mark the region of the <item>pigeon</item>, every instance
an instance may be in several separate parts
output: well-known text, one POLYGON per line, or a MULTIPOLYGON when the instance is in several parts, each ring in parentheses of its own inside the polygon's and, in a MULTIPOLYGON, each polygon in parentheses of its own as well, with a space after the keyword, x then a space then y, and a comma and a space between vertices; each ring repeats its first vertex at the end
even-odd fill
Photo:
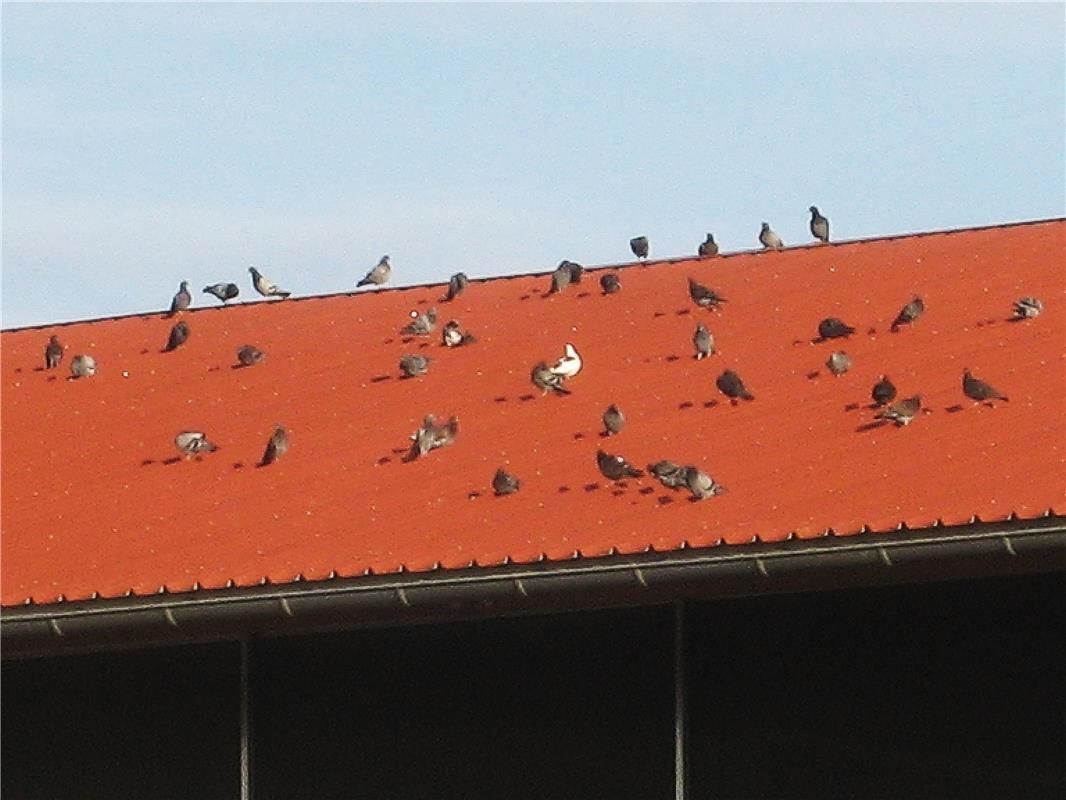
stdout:
POLYGON ((882 375, 878 383, 874 385, 871 391, 871 397, 877 407, 882 407, 894 400, 897 394, 897 390, 895 386, 886 375, 882 375))
POLYGON ((894 423, 897 427, 906 426, 915 418, 921 409, 921 395, 916 395, 889 406, 876 415, 876 419, 883 419, 894 423))
POLYGON ((812 205, 808 208, 811 214, 810 229, 813 236, 817 239, 825 243, 829 242, 829 220, 818 211, 817 207, 812 205))
POLYGON ((58 366, 62 360, 64 353, 64 349, 57 335, 51 335, 45 350, 45 369, 52 369, 58 366))
POLYGON ((719 251, 718 245, 716 243, 712 234, 708 232, 706 235, 706 240, 698 245, 698 257, 707 257, 717 255, 719 251))
POLYGON ((366 285, 374 285, 379 286, 387 282, 391 275, 391 264, 388 255, 384 255, 375 266, 368 271, 364 277, 356 283, 357 288, 366 285))
POLYGON ((889 328, 893 332, 897 332, 900 326, 910 324, 919 318, 924 312, 925 308, 924 303, 921 297, 916 296, 902 308, 889 328))
POLYGON ((725 298, 719 295, 713 290, 706 287, 697 282, 689 276, 688 281, 689 293, 692 300, 701 308, 717 308, 721 303, 725 302, 725 298))
POLYGON ((646 236, 639 236, 630 240, 630 247, 632 252, 638 259, 645 260, 648 258, 649 252, 649 242, 646 236))
POLYGON ((94 376, 97 368, 96 360, 89 355, 75 355, 72 360, 70 366, 72 379, 94 376))
POLYGON ((432 450, 450 445, 454 442, 458 432, 458 417, 453 416, 443 425, 437 425, 434 415, 430 414, 425 417, 422 425, 412 437, 413 443, 405 459, 407 461, 412 461, 426 454, 432 450))
POLYGON ((600 279, 600 285, 604 295, 618 293, 621 289, 621 282, 617 275, 611 273, 603 275, 600 279))
POLYGON ((456 347, 474 343, 476 339, 473 334, 462 330, 458 321, 454 320, 450 320, 442 330, 442 344, 446 347, 456 347))
POLYGON ((244 345, 237 351, 237 358, 240 365, 246 367, 254 365, 263 361, 265 357, 265 353, 251 345, 244 345))
POLYGON ((424 336, 428 335, 436 328, 437 312, 435 308, 431 308, 423 314, 419 314, 415 311, 409 312, 412 318, 411 322, 401 329, 401 333, 406 334, 424 336))
POLYGON ((564 379, 568 379, 576 376, 581 371, 583 364, 580 356, 573 345, 567 342, 564 349, 565 355, 557 361, 555 365, 550 368, 553 374, 564 379))
POLYGON ((826 366, 834 376, 838 376, 842 375, 848 371, 852 365, 852 360, 850 356, 843 351, 836 351, 829 356, 826 362, 826 366))
POLYGON ((192 301, 192 297, 188 289, 188 281, 181 281, 178 292, 174 296, 169 311, 169 317, 188 309, 192 301))
POLYGON ((185 431, 180 433, 176 436, 174 441, 177 448, 187 459, 202 452, 213 452, 218 449, 217 445, 208 440, 205 433, 197 431, 185 431))
POLYGON ((712 477, 693 466, 684 467, 685 484, 695 499, 700 500, 725 493, 725 487, 715 482, 712 477))
POLYGON ((781 249, 784 245, 779 235, 772 230, 767 222, 762 222, 759 236, 759 240, 764 249, 781 249))
POLYGON ((464 272, 460 272, 451 276, 449 280, 448 288, 447 292, 443 298, 441 298, 443 302, 449 302, 455 299, 464 291, 470 281, 464 272))
POLYGON ((676 489, 687 487, 687 469, 669 460, 662 460, 648 466, 647 471, 657 478, 665 487, 676 489))
POLYGON ((644 473, 627 462, 623 457, 606 453, 601 450, 597 450, 597 462, 601 473, 607 478, 613 481, 617 481, 629 477, 641 477, 644 473))
POLYGON ((560 268, 565 266, 570 272, 570 282, 574 284, 579 284, 581 281, 583 276, 584 270, 583 266, 575 262, 565 260, 560 264, 560 268))
POLYGON ((602 415, 602 419, 607 435, 617 434, 621 432, 625 424, 625 418, 623 413, 616 405, 611 404, 602 415))
POLYGON ((561 376, 554 374, 545 362, 541 361, 534 366, 531 372, 531 379, 534 385, 541 389, 545 395, 550 391, 566 395, 571 392, 562 385, 563 379, 561 376))
POLYGON ((408 378, 424 375, 428 372, 430 360, 426 357, 421 355, 404 354, 399 361, 399 367, 404 376, 408 378))
POLYGON ((508 495, 517 492, 520 487, 520 480, 515 476, 500 468, 496 472, 493 478, 492 484, 495 495, 500 496, 508 495))
POLYGON ((846 338, 855 332, 855 328, 851 327, 838 318, 826 318, 821 321, 818 326, 818 341, 823 341, 836 338, 846 338))
POLYGON ((175 324, 171 330, 165 347, 163 352, 171 352, 186 342, 190 334, 189 326, 183 320, 175 324))
POLYGON ((696 351, 696 360, 700 360, 716 353, 714 338, 710 330, 700 323, 695 330, 692 341, 696 351))
POLYGON ((965 369, 962 381, 963 391, 965 395, 976 403, 984 401, 998 400, 1009 401, 1009 398, 987 383, 974 377, 969 369, 965 369))
POLYGON ((233 283, 217 283, 205 287, 202 291, 214 296, 225 304, 229 300, 236 298, 239 294, 239 287, 233 283))
POLYGON ((563 261, 551 274, 551 285, 549 290, 549 294, 556 294, 561 292, 572 282, 572 272, 567 261, 563 261))
POLYGON ((726 370, 716 379, 716 386, 724 395, 730 398, 732 404, 736 405, 739 399, 742 399, 750 401, 755 399, 754 395, 748 391, 739 375, 734 370, 726 370))
POLYGON ((1034 297, 1022 297, 1014 303, 1014 319, 1025 319, 1034 318, 1040 315, 1043 310, 1043 305, 1042 301, 1034 297))
POLYGON ((273 463, 286 453, 289 447, 289 441, 288 434, 285 428, 277 424, 267 444, 259 466, 266 466, 273 463))
POLYGON ((289 297, 291 292, 282 289, 265 277, 254 267, 250 267, 249 271, 252 277, 253 286, 259 294, 265 297, 278 297, 283 299, 289 297))

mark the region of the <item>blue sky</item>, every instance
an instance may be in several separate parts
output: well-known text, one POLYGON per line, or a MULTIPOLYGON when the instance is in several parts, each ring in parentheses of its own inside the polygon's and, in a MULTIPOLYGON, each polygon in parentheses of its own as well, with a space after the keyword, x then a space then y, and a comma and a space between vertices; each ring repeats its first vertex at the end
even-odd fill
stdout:
POLYGON ((477 276, 552 269, 563 257, 589 264, 629 261, 628 238, 649 235, 653 256, 688 254, 712 230, 725 250, 751 249, 764 218, 789 242, 808 241, 806 206, 815 203, 831 218, 836 239, 1060 216, 1066 214, 1066 66, 1063 4, 466 5, 158 4, 3 4, 3 326, 9 327, 164 308, 183 277, 196 288, 231 279, 250 300, 247 267, 253 265, 299 295, 347 291, 384 252, 392 256, 396 285, 442 281, 458 269, 477 276))

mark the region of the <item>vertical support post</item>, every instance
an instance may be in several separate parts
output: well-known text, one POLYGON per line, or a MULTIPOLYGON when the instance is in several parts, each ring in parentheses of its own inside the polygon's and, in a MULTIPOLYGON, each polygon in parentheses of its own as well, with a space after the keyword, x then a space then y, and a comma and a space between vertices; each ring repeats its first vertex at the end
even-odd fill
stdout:
POLYGON ((247 637, 240 640, 240 672, 239 689, 240 693, 239 712, 240 758, 240 794, 241 800, 251 800, 251 776, 250 772, 251 760, 249 685, 249 641, 247 637))
POLYGON ((685 639, 684 622, 684 603, 679 601, 674 604, 674 633, 673 637, 674 665, 674 745, 675 763, 674 767, 675 783, 675 800, 685 800, 687 796, 687 752, 686 748, 687 708, 686 698, 687 698, 684 643, 685 639))

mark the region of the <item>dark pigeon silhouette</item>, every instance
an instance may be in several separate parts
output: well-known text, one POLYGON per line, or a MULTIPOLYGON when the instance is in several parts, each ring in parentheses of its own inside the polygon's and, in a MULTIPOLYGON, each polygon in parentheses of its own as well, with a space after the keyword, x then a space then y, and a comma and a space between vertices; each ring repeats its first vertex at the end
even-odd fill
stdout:
POLYGON ((922 395, 916 395, 889 406, 876 415, 876 419, 883 419, 894 423, 897 427, 906 426, 917 416, 921 409, 922 395))
POLYGON ((704 325, 700 324, 696 329, 693 336, 693 344, 696 352, 695 356, 697 361, 715 354, 715 342, 712 334, 704 325))
POLYGON ((597 453, 597 463, 601 473, 610 480, 615 481, 630 477, 641 477, 644 473, 630 464, 621 456, 608 454, 599 449, 597 453))
POLYGON ((576 285, 580 283, 582 279, 584 271, 583 266, 578 263, 566 260, 565 260, 560 264, 560 268, 564 266, 570 270, 570 282, 576 285))
POLYGON ((190 335, 190 329, 186 322, 180 321, 172 327, 163 352, 170 352, 176 349, 185 343, 188 339, 190 335))
POLYGON ((855 332, 855 328, 846 324, 840 319, 831 317, 822 320, 818 326, 818 337, 817 341, 824 341, 836 338, 846 338, 855 332))
POLYGON ((889 328, 893 332, 897 332, 900 326, 910 324, 919 318, 925 311, 924 301, 921 297, 916 296, 902 308, 889 328))
POLYGON ((449 280, 448 289, 442 300, 444 302, 450 302, 459 296, 467 287, 469 280, 465 273, 460 272, 451 276, 449 280))
POLYGON ((246 367, 254 365, 263 361, 265 357, 265 353, 251 345, 244 345, 237 351, 237 357, 239 364, 246 367))
POLYGON ((239 294, 239 287, 233 283, 217 283, 205 287, 202 291, 212 295, 225 304, 230 300, 236 298, 239 294))
POLYGON ((897 390, 895 386, 886 375, 882 375, 871 391, 871 398, 878 407, 882 407, 893 401, 897 394, 897 390))
POLYGON ((647 236, 639 236, 630 240, 630 248, 634 255, 639 259, 646 260, 649 254, 649 242, 647 236))
POLYGON ((718 254, 719 248, 712 234, 707 232, 705 241, 699 244, 698 251, 698 257, 710 257, 718 254))
POLYGON ((827 243, 829 240, 829 220, 820 213, 816 206, 812 206, 808 207, 811 214, 810 225, 810 229, 813 236, 820 241, 827 243))
POLYGON ((45 348, 45 369, 51 369, 56 368, 62 361, 64 353, 64 349, 57 335, 51 335, 48 343, 45 348))
POLYGON ((668 488, 676 489, 685 488, 687 485, 687 473, 686 468, 671 461, 667 460, 661 460, 653 464, 649 464, 647 468, 648 472, 658 479, 662 484, 668 488))
POLYGON ((963 391, 965 395, 976 403, 987 401, 997 400, 1009 401, 1008 397, 987 383, 973 376, 970 370, 966 369, 963 374, 962 385, 963 391))
POLYGON ((290 446, 289 437, 286 429, 280 425, 276 425, 274 430, 267 444, 259 466, 266 466, 272 464, 277 461, 280 457, 286 453, 290 446))
POLYGON ((178 292, 174 295, 169 311, 169 316, 172 316, 189 308, 193 299, 188 289, 188 281, 181 281, 178 292))
POLYGON ((178 434, 175 438, 175 445, 179 451, 186 459, 204 452, 213 452, 218 449, 217 445, 209 441, 205 433, 198 431, 185 431, 178 434))
POLYGON ((496 496, 502 496, 511 494, 517 492, 520 488, 520 480, 515 476, 500 468, 496 471, 492 482, 493 490, 496 496))
POLYGON ((248 268, 252 278, 253 286, 259 294, 265 297, 277 297, 283 299, 288 298, 291 292, 282 289, 264 276, 254 267, 248 268))
POLYGON ((721 303, 725 302, 725 298, 721 296, 713 290, 697 282, 689 276, 688 281, 688 286, 690 297, 700 308, 717 308, 721 303))
POLYGON ((615 273, 604 274, 600 279, 600 284, 603 294, 612 294, 620 292, 622 287, 619 278, 615 273))
POLYGON ((605 430, 608 435, 612 435, 620 433, 625 424, 625 417, 621 410, 614 403, 607 408, 602 417, 605 430))
POLYGON ((732 370, 726 370, 716 379, 716 387, 727 397, 728 397, 733 405, 737 404, 739 399, 750 401, 755 399, 755 396, 747 389, 742 380, 736 372, 732 370))
POLYGON ((552 372, 551 368, 543 360, 534 366, 531 372, 531 379, 534 385, 541 389, 543 394, 547 394, 550 391, 564 395, 570 394, 570 391, 563 386, 563 377, 552 372))
POLYGON ((780 236, 771 229, 768 223, 764 221, 761 224, 761 228, 758 239, 764 249, 781 249, 784 245, 780 236))
POLYGON ((408 378, 424 375, 428 372, 430 361, 427 357, 420 355, 404 354, 399 361, 399 367, 404 376, 408 378))
POLYGON ((365 285, 373 285, 380 286, 389 280, 392 270, 389 255, 383 255, 376 266, 371 268, 361 280, 357 282, 356 287, 361 287, 365 285))

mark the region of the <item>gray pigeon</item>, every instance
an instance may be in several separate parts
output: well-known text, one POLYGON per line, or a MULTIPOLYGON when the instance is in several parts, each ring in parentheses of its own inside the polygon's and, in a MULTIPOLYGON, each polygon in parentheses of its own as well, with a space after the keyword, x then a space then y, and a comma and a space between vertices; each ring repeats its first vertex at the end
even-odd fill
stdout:
POLYGON ((508 495, 517 492, 520 487, 520 480, 515 476, 500 468, 495 473, 492 483, 493 489, 496 496, 508 495))
POLYGON ((1035 297, 1023 297, 1016 301, 1014 305, 1014 319, 1025 319, 1034 318, 1040 315, 1043 310, 1043 304, 1041 300, 1035 297))
POLYGON ((411 322, 401 329, 401 333, 405 334, 423 336, 429 335, 435 329, 437 320, 437 311, 434 307, 419 315, 416 311, 409 312, 412 318, 411 322))
POLYGON ((742 380, 736 372, 732 370, 726 370, 716 379, 716 386, 724 395, 728 397, 733 405, 737 405, 739 399, 751 401, 755 399, 754 395, 748 391, 742 380))
POLYGON ((684 467, 686 485, 694 498, 700 500, 725 493, 725 487, 715 482, 712 477, 693 466, 684 467))
POLYGON ((208 440, 205 433, 197 431, 185 431, 180 433, 176 436, 174 441, 177 448, 187 459, 202 452, 213 452, 218 449, 217 445, 208 440))
POLYGON ((192 301, 192 297, 188 289, 188 281, 182 281, 178 291, 174 296, 169 311, 170 316, 188 309, 192 301))
POLYGON ((572 272, 567 261, 563 261, 551 274, 551 284, 549 290, 549 294, 556 294, 561 292, 568 287, 572 280, 572 272))
POLYGON ((428 372, 430 360, 426 357, 421 355, 404 354, 399 361, 399 367, 404 376, 408 378, 424 375, 428 372))
POLYGON ((280 425, 277 425, 268 442, 261 460, 258 466, 266 466, 273 463, 286 453, 289 448, 289 438, 286 429, 280 425))
POLYGON ((265 357, 265 353, 251 345, 244 345, 237 351, 237 358, 240 365, 246 367, 254 365, 263 361, 265 357))
POLYGON ((291 292, 282 289, 265 277, 254 267, 248 268, 252 278, 253 286, 259 294, 265 297, 278 297, 284 299, 289 297, 291 292))
POLYGON ((563 377, 554 373, 548 365, 543 360, 534 366, 531 372, 531 380, 536 387, 542 390, 542 393, 546 395, 549 391, 564 395, 570 394, 570 391, 563 386, 563 377))
POLYGON ((662 460, 648 466, 646 470, 654 476, 665 486, 669 488, 676 489, 687 487, 687 473, 686 468, 671 461, 667 460, 662 460))
POLYGON ((831 354, 826 361, 826 365, 830 371, 835 376, 839 376, 844 374, 849 370, 852 365, 852 359, 845 351, 836 351, 831 354))
POLYGON ((75 355, 72 360, 70 366, 72 379, 94 376, 97 368, 96 360, 89 355, 75 355))
POLYGON ((579 284, 581 281, 583 276, 584 270, 583 266, 576 262, 565 260, 560 264, 560 268, 565 266, 570 272, 570 282, 573 284, 579 284))
POLYGON ((707 257, 717 255, 719 251, 718 245, 716 243, 712 234, 707 232, 705 241, 701 243, 698 248, 698 253, 699 257, 707 257))
POLYGON ((630 240, 630 247, 632 252, 638 259, 645 260, 648 258, 649 252, 649 242, 647 236, 639 236, 630 240))
POLYGON ((64 353, 64 349, 57 335, 51 335, 45 350, 45 365, 46 369, 52 369, 58 366, 62 360, 64 353))
POLYGON ((836 338, 847 338, 855 332, 855 328, 848 325, 838 318, 825 318, 819 323, 818 330, 818 341, 823 341, 836 338))
POLYGON ((969 369, 965 369, 962 382, 963 393, 977 404, 984 401, 998 400, 1009 401, 1009 398, 987 383, 974 377, 969 369))
POLYGON ((457 347, 473 343, 476 339, 473 334, 463 331, 458 321, 451 320, 445 324, 442 330, 442 344, 446 347, 457 347))
POLYGON ((924 313, 925 309, 924 302, 921 297, 916 296, 902 308, 889 328, 893 332, 897 332, 900 326, 909 324, 915 321, 924 313))
POLYGON ((172 328, 165 346, 163 352, 170 352, 176 349, 182 345, 188 340, 190 333, 189 327, 185 321, 179 321, 172 328))
POLYGON ((601 473, 610 480, 617 481, 629 477, 641 477, 644 473, 630 464, 621 456, 608 454, 598 449, 597 454, 597 463, 601 473))
POLYGON ((458 416, 453 416, 443 425, 437 425, 434 415, 430 414, 425 417, 422 425, 412 437, 413 442, 410 450, 405 458, 406 461, 412 461, 426 454, 432 450, 451 445, 456 439, 458 432, 458 416))
POLYGON ((767 222, 762 222, 759 236, 759 240, 764 249, 781 249, 784 245, 781 237, 772 230, 767 222))
POLYGON ((714 339, 710 330, 700 323, 695 330, 693 337, 693 343, 696 353, 696 360, 701 360, 712 355, 716 352, 714 339))
POLYGON ((725 298, 716 293, 715 291, 700 284, 689 276, 688 283, 690 297, 700 308, 717 308, 721 303, 725 302, 725 298))
POLYGON ((895 386, 886 375, 882 375, 878 383, 874 385, 871 391, 871 398, 878 407, 882 407, 893 401, 897 394, 897 390, 895 386))
POLYGON ((921 409, 922 395, 916 395, 889 406, 876 415, 876 419, 883 419, 894 423, 897 427, 906 426, 917 416, 921 409))
POLYGON ((829 220, 821 214, 817 208, 813 205, 808 208, 811 214, 810 227, 811 232, 814 237, 819 240, 827 243, 829 240, 829 220))
POLYGON ((602 419, 607 435, 619 434, 625 425, 625 417, 621 410, 614 403, 607 408, 602 417, 602 419))
POLYGON ((239 287, 233 283, 217 283, 205 287, 202 291, 214 296, 225 304, 229 300, 236 298, 239 294, 239 287))
POLYGON ((356 284, 357 288, 366 285, 374 285, 379 286, 387 282, 390 278, 392 269, 388 255, 384 255, 375 266, 368 271, 364 277, 356 284))
POLYGON ((449 302, 455 299, 464 291, 470 281, 464 272, 460 272, 451 276, 449 280, 448 289, 446 294, 442 299, 443 302, 449 302))
POLYGON ((622 288, 620 280, 616 274, 609 273, 604 275, 600 279, 600 285, 604 295, 618 293, 622 288))

